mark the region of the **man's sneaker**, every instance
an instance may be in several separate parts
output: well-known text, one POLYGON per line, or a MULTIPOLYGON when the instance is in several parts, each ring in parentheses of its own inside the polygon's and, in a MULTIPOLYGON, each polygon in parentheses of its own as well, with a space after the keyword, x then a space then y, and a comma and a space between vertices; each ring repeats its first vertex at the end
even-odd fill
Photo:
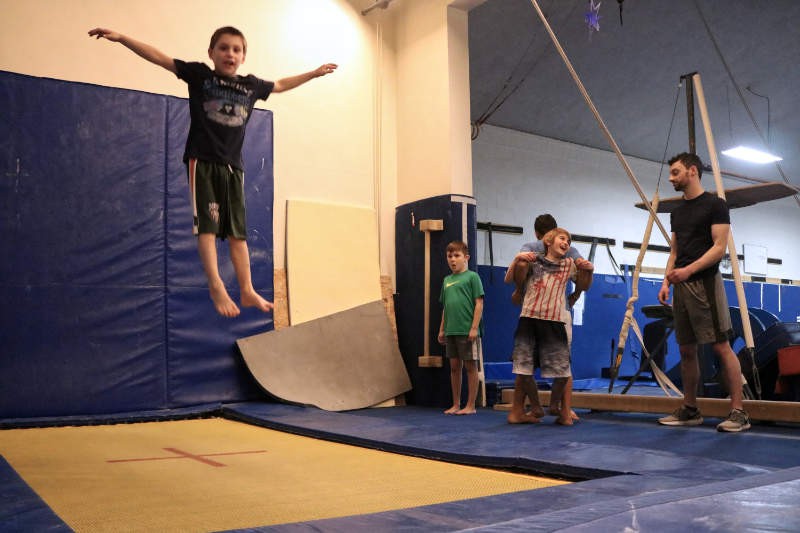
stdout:
POLYGON ((717 425, 717 430, 723 432, 739 432, 747 430, 751 427, 749 416, 747 414, 744 410, 733 409, 726 420, 717 425))
POLYGON ((675 410, 671 415, 658 419, 658 422, 663 425, 674 426, 695 426, 703 423, 703 419, 700 413, 699 409, 683 405, 675 410))

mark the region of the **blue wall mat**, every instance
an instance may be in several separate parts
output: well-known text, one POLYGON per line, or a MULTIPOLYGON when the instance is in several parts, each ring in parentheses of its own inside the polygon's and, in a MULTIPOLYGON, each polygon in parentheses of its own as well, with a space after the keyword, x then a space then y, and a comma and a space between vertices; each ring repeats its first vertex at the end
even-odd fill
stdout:
MULTIPOLYGON (((443 278, 451 272, 446 261, 446 247, 449 242, 462 239, 462 209, 467 208, 466 222, 467 242, 476 243, 477 225, 475 214, 475 205, 453 200, 452 195, 443 195, 405 204, 396 208, 395 229, 397 292, 395 296, 395 308, 400 348, 413 388, 406 396, 409 403, 420 405, 447 407, 451 402, 448 364, 445 358, 442 368, 418 368, 418 357, 424 354, 424 254, 425 234, 419 230, 419 221, 425 219, 443 219, 443 231, 430 232, 430 355, 444 355, 444 349, 437 340, 442 310, 439 298, 443 278)), ((475 256, 471 255, 469 266, 472 271, 477 269, 475 256)))
POLYGON ((506 272, 506 267, 479 265, 477 269, 482 281, 485 293, 484 306, 484 328, 483 347, 484 363, 511 361, 513 346, 513 338, 518 320, 520 308, 511 304, 511 295, 513 291, 513 284, 504 284, 503 280, 506 272))
POLYGON ((13 313, 6 309, 0 311, 2 324, 2 358, 0 362, 0 418, 23 418, 131 411, 165 407, 165 382, 164 307, 163 296, 159 291, 133 286, 60 286, 40 285, 16 286, 3 284, 0 288, 3 302, 13 302, 13 313))
POLYGON ((780 306, 776 306, 770 308, 779 318, 783 322, 800 322, 800 285, 780 285, 780 306))
MULTIPOLYGON (((778 285, 764 284, 764 289, 763 308, 769 311, 778 317, 781 322, 800 322, 800 285, 778 285)), ((754 305, 748 303, 751 307, 754 305)))
POLYGON ((2 225, 7 236, 0 240, 0 287, 3 302, 15 302, 0 307, 0 344, 4 350, 0 375, 0 415, 21 417, 82 412, 96 413, 105 409, 141 409, 151 405, 164 406, 165 353, 163 318, 163 253, 165 101, 150 95, 9 74, 0 75, 2 113, 0 139, 4 174, 15 174, 1 181, 2 225))
MULTIPOLYGON (((14 304, 0 306, 0 418, 15 418, 98 414, 173 407, 203 402, 251 398, 257 389, 245 374, 234 344, 235 338, 272 328, 270 320, 253 312, 236 321, 219 321, 207 297, 191 230, 185 172, 181 159, 188 122, 185 99, 0 72, 0 161, 5 178, 0 181, 0 223, 6 235, 0 242, 0 299, 14 304), (198 292, 182 299, 182 291, 198 292)), ((260 205, 251 211, 256 287, 267 297, 272 297, 272 118, 270 112, 255 112, 246 144, 248 195, 260 205)))
MULTIPOLYGON (((186 170, 181 160, 189 118, 188 107, 184 99, 168 98, 169 151, 176 156, 167 159, 167 239, 166 264, 169 286, 166 297, 167 339, 168 405, 173 407, 218 401, 236 401, 263 397, 259 387, 247 370, 235 344, 236 339, 272 330, 272 316, 246 307, 238 318, 231 320, 218 315, 209 299, 205 276, 198 258, 195 239, 192 235, 192 217, 188 191, 186 170)), ((266 111, 255 111, 248 124, 243 152, 245 163, 245 193, 247 205, 248 245, 251 257, 251 271, 255 289, 268 300, 273 301, 273 259, 272 236, 273 192, 272 114, 266 111)), ((220 273, 232 297, 238 302, 239 289, 230 260, 227 241, 218 241, 220 273)))

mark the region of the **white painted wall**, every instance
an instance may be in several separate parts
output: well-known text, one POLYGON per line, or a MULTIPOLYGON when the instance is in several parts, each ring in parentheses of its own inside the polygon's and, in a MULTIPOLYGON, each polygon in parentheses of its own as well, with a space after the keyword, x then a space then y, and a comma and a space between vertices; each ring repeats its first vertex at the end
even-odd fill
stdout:
MULTIPOLYGON (((473 144, 473 175, 478 221, 523 226, 524 236, 493 234, 494 265, 507 265, 518 251, 521 244, 533 239, 533 220, 541 213, 551 212, 561 226, 576 234, 613 238, 617 243, 611 250, 618 264, 635 264, 639 250, 622 249, 622 241, 642 242, 648 216, 647 212, 633 206, 640 198, 614 153, 585 147, 491 126, 484 126, 473 144)), ((792 198, 731 210, 732 229, 737 249, 741 255, 743 243, 767 247, 767 257, 782 259, 783 265, 768 265, 767 277, 800 280, 800 246, 797 239, 800 226, 800 210, 792 198)), ((653 196, 660 171, 660 164, 628 157, 628 162, 646 195, 653 196)), ((605 248, 598 247, 595 258, 596 273, 613 273, 613 267, 605 248)), ((478 235, 478 264, 489 264, 488 234, 481 231, 478 235)), ((667 253, 647 252, 643 266, 665 268, 667 253)), ((668 169, 665 165, 661 176, 660 194, 662 198, 677 196, 668 181, 668 169)), ((654 226, 650 244, 667 245, 659 230, 654 226)), ((707 190, 714 190, 713 175, 705 172, 702 180, 707 190)), ((590 246, 586 244, 575 244, 583 255, 588 256, 590 246)), ((666 230, 670 231, 668 214, 659 215, 666 230)), ((725 187, 743 186, 741 182, 724 179, 725 187)))
POLYGON ((449 0, 405 0, 390 6, 396 17, 397 68, 398 80, 397 87, 398 203, 403 204, 425 198, 447 194, 472 194, 469 110, 469 73, 467 23, 467 12, 449 0))

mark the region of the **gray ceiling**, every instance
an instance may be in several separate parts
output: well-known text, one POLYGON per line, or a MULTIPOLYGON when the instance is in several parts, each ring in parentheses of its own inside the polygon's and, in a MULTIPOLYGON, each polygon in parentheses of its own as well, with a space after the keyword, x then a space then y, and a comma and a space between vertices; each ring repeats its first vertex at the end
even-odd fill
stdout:
MULTIPOLYGON (((679 89, 680 76, 699 71, 718 152, 737 143, 765 149, 740 97, 740 91, 771 150, 784 158, 779 165, 791 185, 800 185, 800 0, 624 0, 621 25, 618 0, 603 0, 600 7, 599 31, 590 31, 585 21, 589 0, 538 0, 561 44, 624 155, 660 161, 688 148, 687 106, 684 87, 679 89)), ((484 116, 484 123, 607 150, 611 149, 542 24, 530 0, 488 0, 469 12, 471 115, 473 124, 484 116)), ((757 178, 784 181, 777 166, 742 163, 720 155, 721 170, 757 178)), ((696 110, 697 153, 708 163, 707 151, 700 113, 696 110)), ((726 180, 726 187, 743 185, 726 180)))

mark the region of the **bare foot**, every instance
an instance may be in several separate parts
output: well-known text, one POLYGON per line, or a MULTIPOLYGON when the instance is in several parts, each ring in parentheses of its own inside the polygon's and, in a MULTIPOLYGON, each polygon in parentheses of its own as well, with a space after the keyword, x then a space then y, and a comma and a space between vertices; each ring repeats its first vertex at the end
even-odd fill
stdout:
MULTIPOLYGON (((548 409, 548 413, 549 415, 560 416, 561 412, 559 408, 555 407, 552 407, 548 409)), ((572 420, 576 421, 580 420, 579 416, 576 414, 574 410, 570 410, 570 416, 572 420)))
POLYGON ((507 419, 508 423, 513 424, 532 424, 539 423, 541 420, 531 414, 526 413, 524 414, 516 414, 510 413, 507 419))
POLYGON ((471 415, 476 414, 476 410, 474 407, 470 408, 468 407, 464 407, 456 412, 455 414, 458 415, 471 415))
POLYGON ((574 425, 574 423, 572 417, 563 417, 559 416, 555 421, 555 424, 560 425, 566 426, 570 426, 574 425))
POLYGON ((273 304, 262 297, 256 291, 248 292, 243 292, 241 296, 241 303, 243 307, 255 307, 263 312, 268 312, 273 310, 273 304))
POLYGON ((544 410, 540 405, 538 406, 532 406, 531 409, 530 414, 535 417, 537 418, 541 418, 545 416, 544 410))
POLYGON ((455 405, 444 411, 444 414, 448 415, 452 415, 457 414, 460 409, 460 407, 455 405))
POLYGON ((223 284, 215 287, 209 287, 210 296, 218 313, 223 316, 230 318, 236 317, 240 314, 240 310, 229 296, 223 284))

